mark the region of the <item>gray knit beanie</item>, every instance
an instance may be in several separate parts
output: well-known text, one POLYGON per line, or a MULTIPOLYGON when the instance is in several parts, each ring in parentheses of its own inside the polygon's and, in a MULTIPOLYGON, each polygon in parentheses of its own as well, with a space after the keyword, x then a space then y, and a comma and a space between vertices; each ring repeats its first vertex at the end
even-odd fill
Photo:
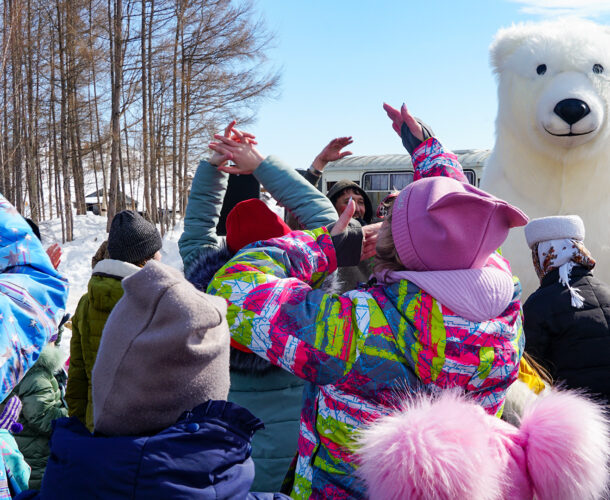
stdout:
POLYGON ((92 374, 92 393, 95 430, 107 435, 134 435, 158 431, 174 423, 182 413, 208 400, 226 400, 229 389, 229 349, 230 337, 226 317, 227 303, 222 299, 196 290, 179 271, 156 261, 149 261, 142 270, 122 280, 124 295, 114 307, 106 323, 92 374))
POLYGON ((162 239, 155 225, 148 221, 137 212, 130 210, 125 210, 116 214, 112 221, 109 233, 107 250, 111 259, 119 260, 135 264, 145 259, 153 256, 162 246, 162 239))

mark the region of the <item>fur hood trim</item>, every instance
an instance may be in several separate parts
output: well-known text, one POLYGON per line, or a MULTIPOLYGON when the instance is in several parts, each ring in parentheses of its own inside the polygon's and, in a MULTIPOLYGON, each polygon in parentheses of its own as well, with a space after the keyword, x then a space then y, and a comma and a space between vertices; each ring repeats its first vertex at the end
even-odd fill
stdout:
POLYGON ((98 262, 93 269, 93 275, 100 274, 114 276, 121 279, 130 276, 140 270, 141 268, 133 264, 119 260, 109 259, 105 259, 98 262))
POLYGON ((65 356, 61 350, 53 344, 49 342, 43 349, 39 357, 34 366, 38 366, 47 370, 54 374, 62 367, 65 360, 65 356))
POLYGON ((205 292, 210 282, 217 271, 229 261, 233 254, 227 247, 226 242, 223 237, 219 247, 203 247, 198 250, 198 255, 193 259, 188 267, 184 269, 186 279, 194 285, 198 289, 205 292))
POLYGON ((511 384, 506 393, 505 405, 502 416, 503 420, 513 425, 520 426, 520 421, 527 406, 534 403, 538 397, 544 397, 550 393, 548 386, 537 395, 524 381, 517 379, 511 384))
POLYGON ((610 455, 609 424, 603 406, 577 392, 551 390, 547 396, 538 398, 526 406, 519 428, 486 413, 481 406, 454 391, 445 391, 437 396, 420 396, 408 401, 392 415, 382 417, 360 433, 358 445, 359 475, 363 478, 372 497, 381 499, 422 498, 433 500, 465 498, 481 500, 520 499, 559 500, 603 498, 609 477, 607 466, 610 455))
POLYGON ((335 270, 334 272, 328 275, 322 284, 320 288, 327 294, 341 294, 344 284, 339 275, 338 270, 335 270))

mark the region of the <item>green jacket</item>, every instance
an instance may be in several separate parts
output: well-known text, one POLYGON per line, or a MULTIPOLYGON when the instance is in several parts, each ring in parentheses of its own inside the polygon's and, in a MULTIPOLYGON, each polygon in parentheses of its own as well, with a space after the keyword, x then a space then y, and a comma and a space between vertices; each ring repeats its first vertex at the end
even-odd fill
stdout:
POLYGON ((68 382, 66 392, 66 398, 70 416, 75 416, 93 432, 93 415, 91 374, 96 358, 104 326, 110 313, 123 294, 122 279, 138 271, 141 268, 129 263, 110 259, 106 259, 99 262, 95 267, 91 278, 88 284, 88 292, 80 300, 72 320, 72 335, 70 347, 70 364, 68 372, 68 382))
POLYGON ((260 376, 248 375, 231 371, 231 389, 227 399, 248 409, 265 423, 265 428, 257 432, 252 440, 252 456, 255 466, 255 478, 251 488, 254 491, 279 491, 285 476, 296 453, 297 447, 304 381, 283 370, 277 369, 260 376))
POLYGON ((23 427, 22 431, 14 436, 20 450, 31 469, 29 484, 29 489, 39 489, 49 455, 49 440, 52 429, 52 420, 68 416, 68 411, 62 398, 62 393, 54 374, 62 368, 62 352, 53 344, 48 344, 43 350, 38 360, 14 389, 13 394, 18 396, 22 402, 22 408, 19 420, 23 427))

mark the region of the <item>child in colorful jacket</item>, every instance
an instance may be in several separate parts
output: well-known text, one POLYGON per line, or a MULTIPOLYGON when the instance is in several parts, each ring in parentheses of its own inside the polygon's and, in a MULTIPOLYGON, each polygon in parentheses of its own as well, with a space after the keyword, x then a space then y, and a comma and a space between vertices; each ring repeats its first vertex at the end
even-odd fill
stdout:
POLYGON ((68 283, 55 269, 49 257, 25 220, 4 197, 0 194, 0 401, 3 401, 37 360, 43 348, 55 333, 60 322, 64 315, 68 292, 68 283))
MULTIPOLYGON (((356 466, 352 451, 354 434, 367 422, 391 412, 404 392, 436 392, 455 387, 464 390, 491 415, 501 415, 506 388, 516 379, 523 345, 520 309, 520 284, 513 278, 507 261, 494 251, 504 242, 510 228, 524 225, 528 218, 518 209, 466 183, 456 156, 444 151, 437 139, 425 137, 425 131, 404 107, 398 119, 389 113, 412 152, 416 181, 402 190, 377 236, 366 228, 346 227, 351 215, 348 209, 333 227, 301 232, 245 247, 216 274, 207 291, 230 301, 227 316, 233 339, 262 357, 306 380, 292 498, 365 498, 365 487, 356 474, 356 466), (354 256, 368 258, 377 245, 376 284, 337 295, 327 294, 316 288, 338 265, 354 265, 354 256)), ((217 136, 219 142, 210 146, 231 155, 236 163, 252 161, 248 145, 217 136)))
MULTIPOLYGON (((59 275, 32 229, 24 219, 4 196, 0 196, 0 401, 4 401, 8 395, 23 378, 25 374, 35 363, 44 347, 55 333, 64 314, 68 292, 68 282, 59 275)), ((26 487, 30 473, 29 467, 25 462, 10 431, 17 432, 15 424, 22 406, 18 397, 8 398, 0 418, 0 454, 2 458, 0 465, 0 498, 11 498, 11 495, 26 487)))

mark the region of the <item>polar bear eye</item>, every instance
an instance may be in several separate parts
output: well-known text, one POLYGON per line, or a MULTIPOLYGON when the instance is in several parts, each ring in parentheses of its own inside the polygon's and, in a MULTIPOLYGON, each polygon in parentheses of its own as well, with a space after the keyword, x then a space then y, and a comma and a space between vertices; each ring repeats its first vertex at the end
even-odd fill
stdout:
POLYGON ((600 64, 594 64, 592 69, 594 73, 599 74, 603 73, 604 69, 602 65, 600 64))
POLYGON ((546 64, 540 64, 536 69, 538 75, 542 75, 546 73, 547 68, 546 64))

